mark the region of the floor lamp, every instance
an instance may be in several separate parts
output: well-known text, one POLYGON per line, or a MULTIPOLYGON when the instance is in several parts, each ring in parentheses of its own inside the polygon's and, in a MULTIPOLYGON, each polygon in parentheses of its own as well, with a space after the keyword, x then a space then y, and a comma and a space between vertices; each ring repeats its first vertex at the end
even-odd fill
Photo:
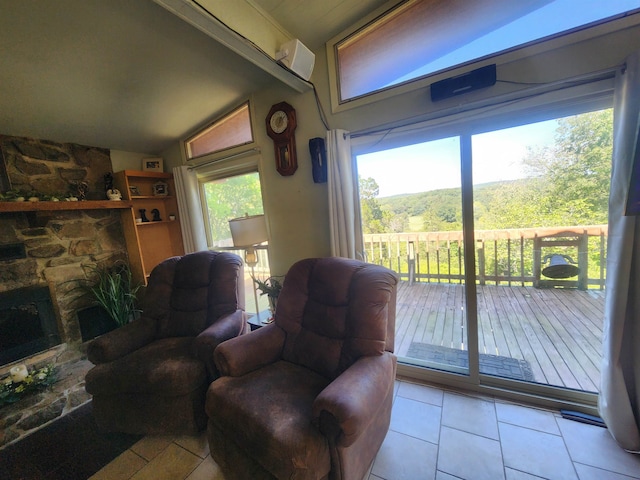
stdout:
POLYGON ((245 214, 245 216, 229 220, 229 224, 234 246, 245 250, 245 264, 251 268, 252 285, 256 310, 256 315, 259 311, 258 302, 256 289, 253 280, 255 278, 254 269, 258 262, 258 258, 255 246, 262 243, 268 239, 264 215, 259 215, 249 216, 245 214))

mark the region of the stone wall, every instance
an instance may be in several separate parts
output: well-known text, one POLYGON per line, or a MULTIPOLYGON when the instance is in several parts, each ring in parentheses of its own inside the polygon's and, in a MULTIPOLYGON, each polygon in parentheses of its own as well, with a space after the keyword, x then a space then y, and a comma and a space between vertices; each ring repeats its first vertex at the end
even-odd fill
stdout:
MULTIPOLYGON (((119 210, 63 210, 19 213, 0 213, 0 245, 24 243, 27 258, 0 261, 0 292, 35 285, 45 285, 49 287, 57 317, 62 342, 74 344, 82 341, 76 311, 88 305, 77 300, 77 292, 72 291, 78 280, 85 279, 93 264, 109 265, 119 259, 126 259, 126 249, 119 210)), ((9 180, 13 190, 32 191, 42 194, 60 196, 77 193, 77 185, 83 181, 87 186, 86 199, 105 199, 104 175, 112 171, 109 150, 84 146, 0 135, 0 151, 3 155, 9 180)))
POLYGON ((104 175, 112 171, 111 159, 109 150, 100 148, 19 137, 0 135, 0 150, 4 158, 7 173, 13 190, 32 191, 42 194, 55 195, 63 198, 69 194, 77 194, 77 185, 83 182, 87 184, 87 199, 105 199, 104 175))

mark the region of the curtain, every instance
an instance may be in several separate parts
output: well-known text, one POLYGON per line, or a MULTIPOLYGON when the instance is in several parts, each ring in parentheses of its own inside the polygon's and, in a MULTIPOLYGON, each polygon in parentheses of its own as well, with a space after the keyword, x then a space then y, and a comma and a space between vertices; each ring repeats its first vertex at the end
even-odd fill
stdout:
POLYGON ((327 158, 331 254, 337 256, 355 259, 363 259, 362 236, 358 187, 357 172, 354 159, 351 153, 349 132, 337 129, 327 131, 327 158))
POLYGON ((640 51, 627 59, 626 68, 617 74, 614 100, 614 135, 611 189, 609 208, 609 232, 608 236, 605 317, 603 336, 603 355, 599 404, 599 412, 612 435, 621 447, 632 452, 640 452, 640 218, 633 216, 623 216, 630 179, 639 126, 640 102, 640 51))
POLYGON ((200 199, 198 182, 196 174, 187 165, 173 168, 174 179, 182 232, 185 254, 208 249, 200 199))

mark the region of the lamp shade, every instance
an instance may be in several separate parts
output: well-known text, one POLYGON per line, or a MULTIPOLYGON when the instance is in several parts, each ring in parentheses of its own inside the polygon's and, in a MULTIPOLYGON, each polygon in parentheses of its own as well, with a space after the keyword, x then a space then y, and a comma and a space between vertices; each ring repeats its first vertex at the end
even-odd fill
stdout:
POLYGON ((229 220, 229 224, 233 241, 234 247, 246 247, 256 245, 268 240, 265 220, 263 215, 256 215, 252 216, 241 217, 229 220))

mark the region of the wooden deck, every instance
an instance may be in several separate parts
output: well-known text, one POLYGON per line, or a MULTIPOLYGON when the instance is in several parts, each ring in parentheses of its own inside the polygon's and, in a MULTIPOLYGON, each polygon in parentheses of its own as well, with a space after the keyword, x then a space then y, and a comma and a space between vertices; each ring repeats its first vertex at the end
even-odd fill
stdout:
MULTIPOLYGON (((528 361, 534 382, 594 392, 599 391, 602 332, 604 304, 604 291, 596 290, 582 291, 571 289, 540 289, 518 286, 488 286, 478 286, 478 331, 480 353, 528 361)), ((409 283, 402 280, 399 287, 397 301, 395 352, 401 357, 406 357, 412 341, 460 350, 467 350, 466 331, 467 327, 464 312, 464 287, 458 284, 432 283, 409 283)))

